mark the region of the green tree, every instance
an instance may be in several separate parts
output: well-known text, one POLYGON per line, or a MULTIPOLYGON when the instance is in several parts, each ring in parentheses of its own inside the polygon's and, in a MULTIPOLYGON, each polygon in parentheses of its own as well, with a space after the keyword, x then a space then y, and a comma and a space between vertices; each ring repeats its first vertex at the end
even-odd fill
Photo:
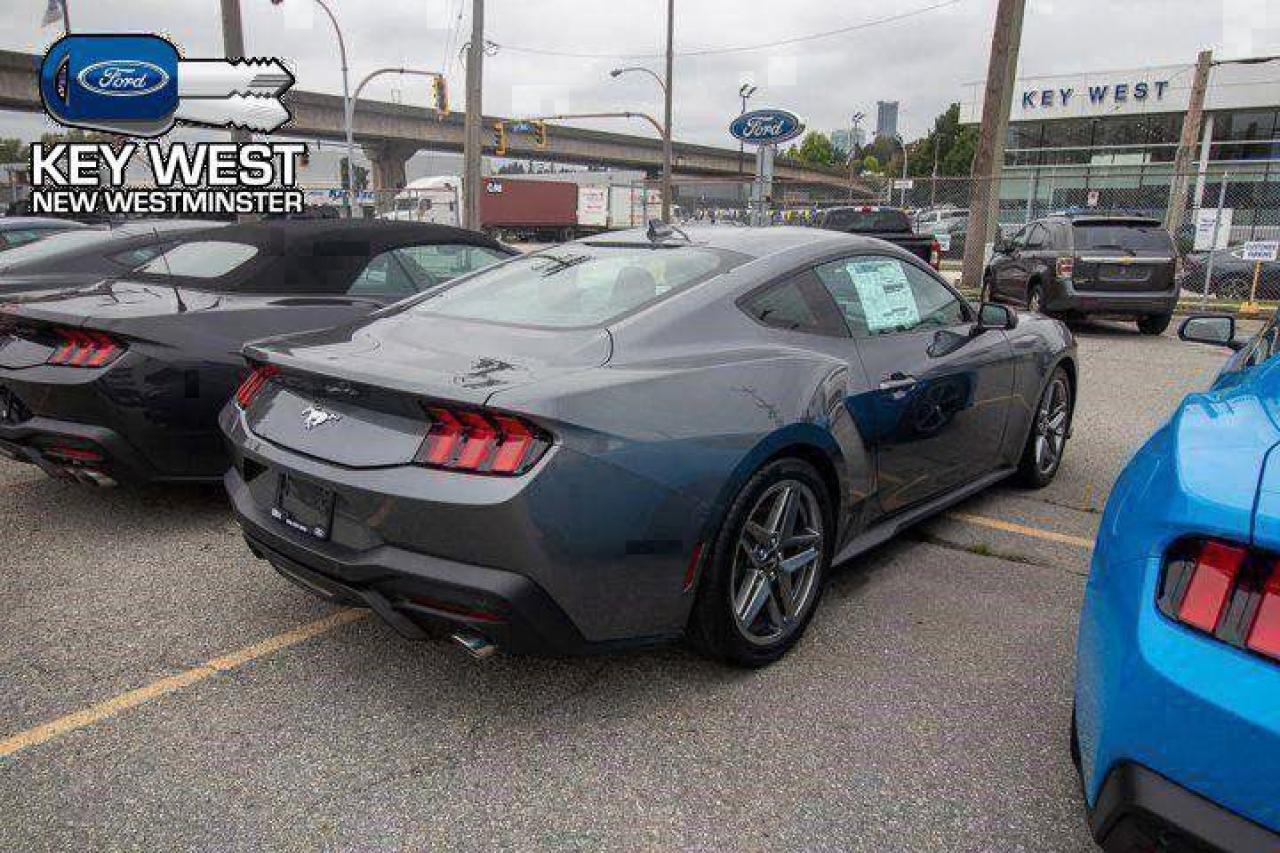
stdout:
POLYGON ((970 174, 972 158, 977 136, 977 129, 960 125, 959 103, 953 103, 936 118, 933 127, 926 136, 909 145, 908 175, 922 177, 932 175, 936 164, 938 174, 942 176, 966 176, 970 174))
POLYGON ((863 168, 867 173, 877 174, 880 170, 880 160, 873 154, 867 154, 862 161, 863 168))
POLYGON ((808 131, 802 140, 799 150, 799 158, 804 164, 815 165, 832 166, 837 164, 837 156, 830 139, 827 135, 817 131, 808 131))

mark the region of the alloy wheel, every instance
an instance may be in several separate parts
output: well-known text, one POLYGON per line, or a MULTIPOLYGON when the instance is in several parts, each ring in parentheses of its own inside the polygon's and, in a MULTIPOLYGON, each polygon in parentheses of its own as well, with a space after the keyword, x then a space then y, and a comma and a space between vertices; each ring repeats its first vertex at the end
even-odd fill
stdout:
POLYGON ((729 588, 730 606, 739 631, 749 642, 759 645, 772 644, 792 633, 802 621, 815 596, 820 563, 823 555, 823 518, 819 501, 809 485, 789 478, 776 483, 761 495, 748 515, 736 545, 729 588))
POLYGON ((1070 392, 1065 379, 1059 375, 1046 391, 1036 415, 1035 462, 1038 471, 1043 475, 1053 471, 1061 459, 1066 440, 1070 405, 1070 392))

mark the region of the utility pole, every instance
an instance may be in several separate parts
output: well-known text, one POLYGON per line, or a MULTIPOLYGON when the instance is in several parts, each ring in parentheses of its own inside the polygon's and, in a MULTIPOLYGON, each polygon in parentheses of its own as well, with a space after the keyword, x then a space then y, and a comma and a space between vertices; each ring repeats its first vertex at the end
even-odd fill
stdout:
POLYGON ((675 0, 668 0, 665 80, 664 105, 664 121, 662 199, 662 220, 669 223, 671 219, 672 187, 672 103, 674 50, 673 46, 674 34, 674 10, 675 0))
MULTIPOLYGON (((224 47, 224 54, 228 60, 245 57, 245 51, 242 20, 239 0, 221 0, 221 18, 224 47)), ((231 132, 232 141, 238 144, 246 144, 252 140, 251 134, 246 130, 236 129, 231 132)), ((239 222, 251 221, 254 217, 247 214, 241 214, 236 217, 239 222)))
POLYGON ((484 37, 484 0, 472 0, 472 29, 466 68, 466 105, 464 131, 464 227, 475 230, 480 228, 480 205, 482 185, 482 67, 485 48, 484 37))
POLYGON ((974 183, 969 225, 962 271, 962 283, 971 288, 980 287, 984 269, 986 244, 993 239, 997 225, 1000 178, 1004 163, 1005 144, 1025 8, 1025 0, 999 0, 992 39, 979 138, 973 162, 972 173, 974 183))
POLYGON ((1199 53, 1187 111, 1184 116, 1179 143, 1174 160, 1168 205, 1165 218, 1165 227, 1172 232, 1176 232, 1184 220, 1190 166, 1193 152, 1198 142, 1203 119, 1203 110, 1210 73, 1213 65, 1212 50, 1206 50, 1199 53))

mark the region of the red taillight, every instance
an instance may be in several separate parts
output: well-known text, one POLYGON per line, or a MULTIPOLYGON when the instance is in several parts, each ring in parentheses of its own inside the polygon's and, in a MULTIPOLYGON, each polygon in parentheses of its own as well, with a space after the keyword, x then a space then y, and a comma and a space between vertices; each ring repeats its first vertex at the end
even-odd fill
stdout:
POLYGON ((237 391, 235 397, 236 404, 243 410, 247 410, 256 397, 273 377, 279 374, 279 368, 273 365, 263 365, 258 367, 246 378, 237 391))
POLYGON ((1191 578, 1178 610, 1178 617, 1180 621, 1210 633, 1214 631, 1235 585, 1236 578, 1247 554, 1246 549, 1217 542, 1208 542, 1203 546, 1196 561, 1191 578))
POLYGON ((1068 278, 1072 277, 1074 270, 1074 258, 1070 257, 1059 257, 1056 261, 1056 276, 1060 278, 1068 278))
POLYGON ((941 257, 941 248, 940 243, 936 238, 931 242, 930 253, 930 265, 936 270, 940 269, 941 257))
POLYGON ((1160 610, 1171 618, 1236 648, 1251 650, 1280 661, 1280 563, 1273 554, 1256 552, 1235 544, 1216 541, 1184 541, 1175 545, 1167 558, 1157 603, 1160 610))
POLYGON ((1280 565, 1273 564, 1271 576, 1264 587, 1258 609, 1248 636, 1247 642, 1248 648, 1280 660, 1280 565))
POLYGON ((418 464, 451 470, 503 475, 517 475, 529 469, 550 444, 549 438, 534 426, 515 416, 469 409, 428 406, 427 413, 432 419, 426 437, 415 459, 418 464))
POLYGON ((53 330, 58 342, 53 353, 47 358, 46 363, 52 365, 91 368, 103 367, 115 361, 124 351, 124 346, 109 335, 98 331, 65 329, 60 328, 53 330))

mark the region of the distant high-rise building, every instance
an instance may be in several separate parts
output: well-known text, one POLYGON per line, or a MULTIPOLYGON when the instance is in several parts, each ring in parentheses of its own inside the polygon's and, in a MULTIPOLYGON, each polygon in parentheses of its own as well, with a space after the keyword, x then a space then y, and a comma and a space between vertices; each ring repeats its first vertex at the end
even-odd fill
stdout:
POLYGON ((836 129, 831 133, 830 137, 833 147, 841 157, 847 157, 854 147, 851 130, 846 129, 836 129))
POLYGON ((877 120, 875 133, 877 137, 895 137, 898 133, 898 124, 899 102, 895 101, 877 101, 877 120))

